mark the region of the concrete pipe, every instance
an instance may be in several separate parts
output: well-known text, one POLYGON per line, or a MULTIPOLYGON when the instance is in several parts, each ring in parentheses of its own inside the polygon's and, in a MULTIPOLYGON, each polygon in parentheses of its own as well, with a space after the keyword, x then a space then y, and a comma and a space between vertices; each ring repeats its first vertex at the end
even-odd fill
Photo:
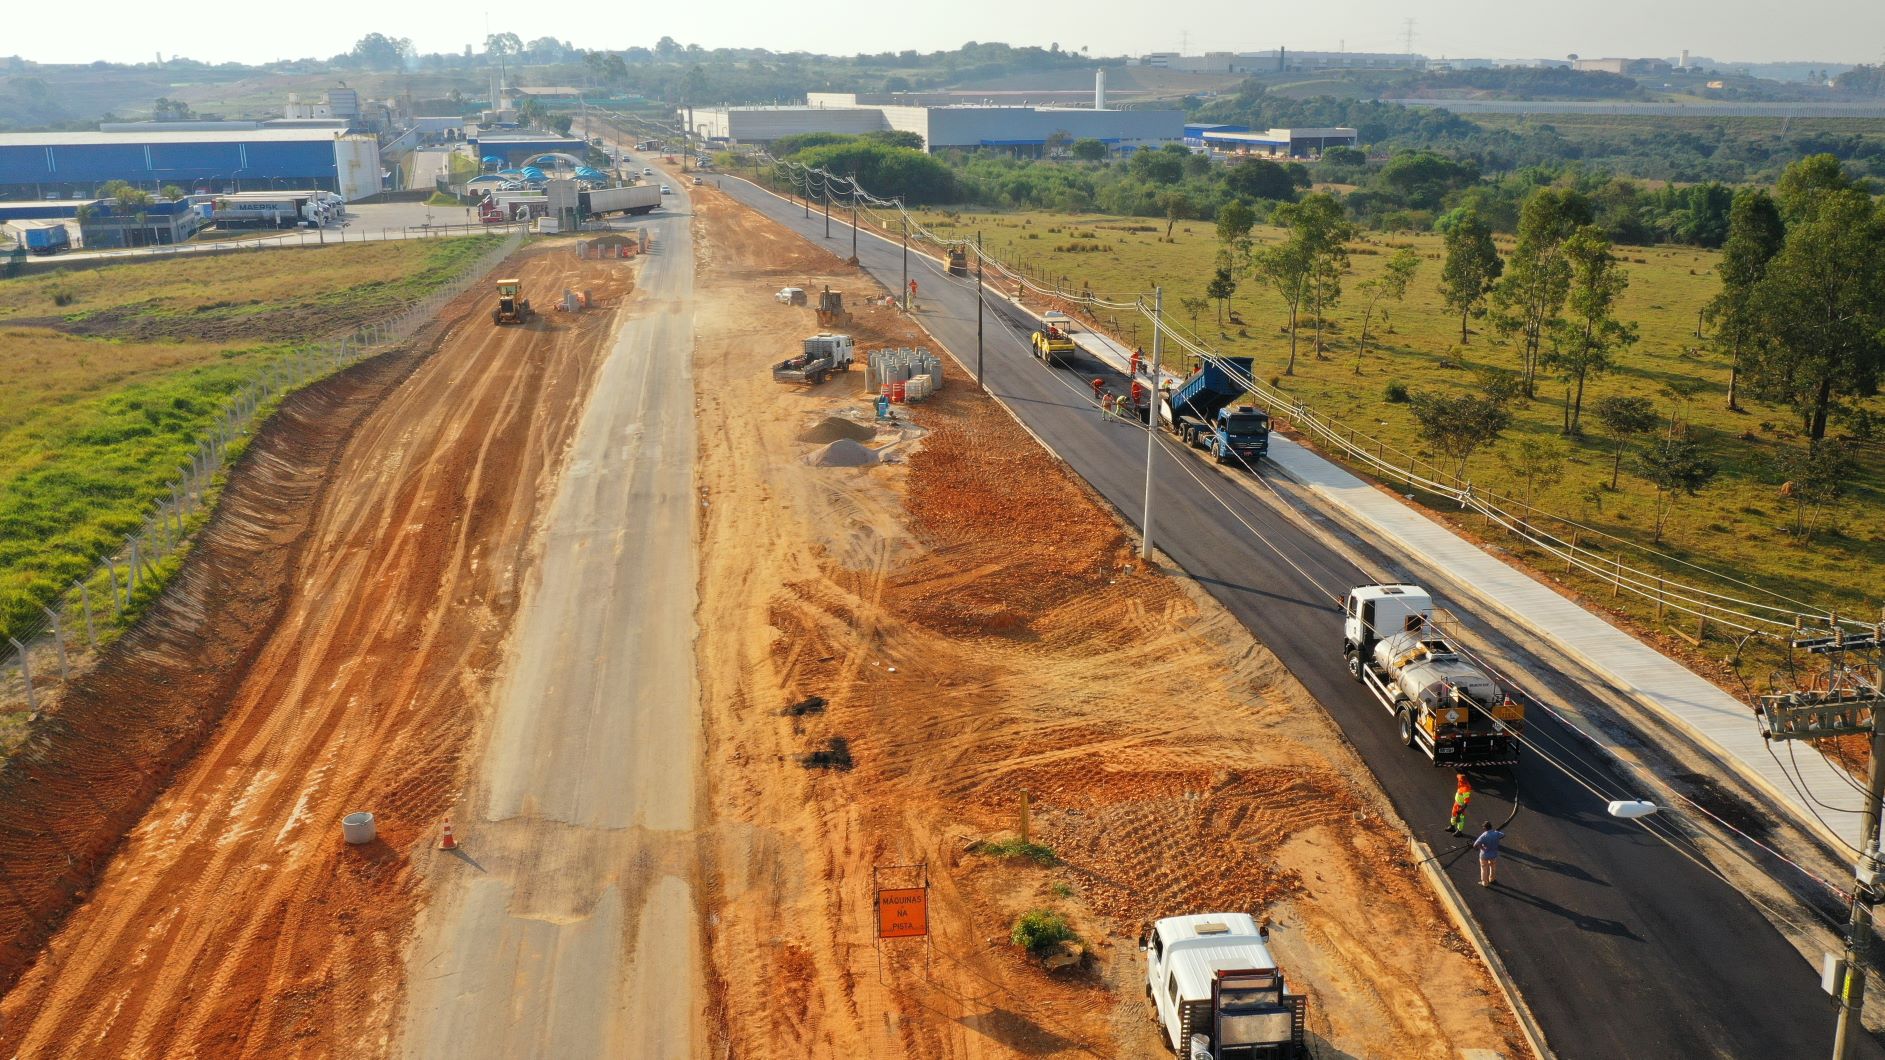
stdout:
POLYGON ((342 820, 345 843, 357 845, 370 843, 375 840, 377 834, 374 816, 371 812, 357 812, 346 815, 342 820))

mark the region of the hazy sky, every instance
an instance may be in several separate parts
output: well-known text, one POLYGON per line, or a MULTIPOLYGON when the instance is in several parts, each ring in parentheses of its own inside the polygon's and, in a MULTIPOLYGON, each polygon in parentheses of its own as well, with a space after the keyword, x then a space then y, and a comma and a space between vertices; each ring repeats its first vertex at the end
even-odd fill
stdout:
POLYGON ((1086 46, 1095 54, 1135 54, 1156 50, 1257 50, 1283 46, 1307 50, 1401 51, 1406 18, 1414 18, 1413 50, 1435 57, 1675 56, 1682 49, 1725 61, 1800 59, 1875 63, 1885 56, 1885 3, 1880 0, 1793 0, 1783 6, 1757 0, 1518 0, 1450 0, 1443 2, 1356 0, 1338 4, 1251 2, 1247 0, 1164 0, 1158 3, 974 0, 855 9, 860 15, 844 22, 807 18, 805 8, 776 0, 700 0, 652 4, 583 1, 565 6, 491 5, 487 17, 476 4, 387 3, 383 0, 321 0, 310 7, 218 5, 166 14, 144 3, 104 0, 80 9, 45 3, 10 3, 7 50, 38 61, 147 61, 157 52, 214 62, 323 57, 345 50, 369 31, 410 38, 421 51, 456 51, 490 31, 514 31, 526 40, 551 35, 586 48, 649 45, 664 35, 705 47, 739 46, 840 53, 955 47, 970 40, 1086 46), (518 14, 524 9, 568 17, 532 20, 518 14))

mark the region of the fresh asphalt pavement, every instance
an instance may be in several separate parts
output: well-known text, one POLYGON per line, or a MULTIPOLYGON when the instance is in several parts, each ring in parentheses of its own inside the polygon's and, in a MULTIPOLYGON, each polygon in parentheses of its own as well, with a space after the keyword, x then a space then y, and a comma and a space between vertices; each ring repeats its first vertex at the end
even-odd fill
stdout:
MULTIPOLYGON (((1608 817, 1601 798, 1560 770, 1532 756, 1509 777, 1482 776, 1473 822, 1505 816, 1516 796, 1522 807, 1508 830, 1499 885, 1480 889, 1471 852, 1442 831, 1453 778, 1398 742, 1390 715, 1347 675, 1340 653, 1339 614, 1331 594, 1366 579, 1349 561, 1282 511, 1163 441, 1157 467, 1155 536, 1161 551, 1237 616, 1257 640, 1274 652, 1341 726, 1403 817, 1436 851, 1561 1057, 1815 1056, 1830 1051, 1834 1011, 1813 970, 1745 897, 1640 825, 1608 817)), ((1143 501, 1146 441, 1141 431, 1102 418, 1083 392, 1084 380, 1103 374, 1117 393, 1125 381, 1089 361, 1078 372, 1052 371, 1030 355, 1022 321, 1003 320, 1004 305, 991 299, 984 350, 987 387, 1090 484, 1137 524, 1143 501)), ((951 280, 927 258, 911 253, 908 275, 919 282, 919 322, 964 360, 974 364, 977 320, 974 280, 951 280)), ((1527 735, 1608 797, 1626 797, 1636 786, 1554 719, 1533 711, 1527 735)), ((833 216, 827 244, 823 219, 741 180, 720 176, 722 190, 843 256, 850 251, 851 229, 833 216)), ((903 281, 901 249, 866 232, 858 240, 861 264, 892 291, 903 281)), ((1868 1036, 1858 1055, 1885 1057, 1868 1036)), ((1545 662, 1523 658, 1530 673, 1544 672, 1545 662)), ((1381 556, 1367 556, 1382 571, 1396 566, 1381 556)))

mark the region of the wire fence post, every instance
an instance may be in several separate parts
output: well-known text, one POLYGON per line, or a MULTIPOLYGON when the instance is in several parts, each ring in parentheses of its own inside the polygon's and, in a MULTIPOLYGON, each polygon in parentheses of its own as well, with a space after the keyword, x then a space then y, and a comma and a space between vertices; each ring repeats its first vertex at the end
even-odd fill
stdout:
POLYGON ((36 698, 30 663, 26 648, 19 640, 9 637, 9 642, 14 646, 22 675, 27 706, 29 711, 37 711, 36 698))
POLYGON ((106 569, 109 577, 113 600, 113 614, 114 620, 122 616, 124 605, 123 596, 117 574, 115 561, 107 563, 106 569))
POLYGON ((42 605, 42 610, 47 616, 51 624, 54 644, 62 682, 69 680, 69 669, 62 625, 58 614, 48 607, 42 605))
POLYGON ((91 606, 89 599, 89 590, 84 581, 79 581, 74 583, 79 591, 88 647, 96 647, 97 640, 91 606))

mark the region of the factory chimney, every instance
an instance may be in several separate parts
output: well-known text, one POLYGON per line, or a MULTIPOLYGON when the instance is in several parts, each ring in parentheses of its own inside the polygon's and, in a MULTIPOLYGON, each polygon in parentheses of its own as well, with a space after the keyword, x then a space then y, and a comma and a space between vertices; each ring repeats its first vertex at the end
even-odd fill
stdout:
POLYGON ((1106 77, 1104 68, 1096 69, 1094 96, 1094 110, 1106 110, 1106 77))

